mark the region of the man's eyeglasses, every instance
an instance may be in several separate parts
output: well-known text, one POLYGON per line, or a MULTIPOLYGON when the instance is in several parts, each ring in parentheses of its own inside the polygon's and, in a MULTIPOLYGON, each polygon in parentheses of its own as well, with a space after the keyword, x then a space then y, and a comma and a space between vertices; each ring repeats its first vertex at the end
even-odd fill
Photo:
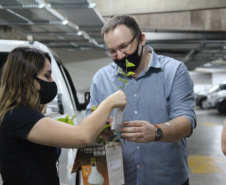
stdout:
POLYGON ((125 53, 129 51, 130 50, 130 46, 133 41, 136 37, 136 36, 140 34, 135 34, 133 38, 132 37, 131 41, 124 43, 121 45, 120 45, 118 49, 106 49, 105 53, 109 56, 112 57, 116 55, 117 54, 117 50, 118 50, 123 53, 125 53))

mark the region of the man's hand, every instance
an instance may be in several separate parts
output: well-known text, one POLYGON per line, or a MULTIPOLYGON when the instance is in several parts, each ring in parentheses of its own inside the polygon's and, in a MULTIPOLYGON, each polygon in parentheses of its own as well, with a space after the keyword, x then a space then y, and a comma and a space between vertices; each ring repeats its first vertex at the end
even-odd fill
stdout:
POLYGON ((142 143, 147 143, 151 142, 155 140, 155 128, 153 125, 146 121, 130 121, 128 122, 124 122, 123 125, 124 129, 123 127, 120 131, 122 132, 122 137, 125 137, 127 141, 142 143))

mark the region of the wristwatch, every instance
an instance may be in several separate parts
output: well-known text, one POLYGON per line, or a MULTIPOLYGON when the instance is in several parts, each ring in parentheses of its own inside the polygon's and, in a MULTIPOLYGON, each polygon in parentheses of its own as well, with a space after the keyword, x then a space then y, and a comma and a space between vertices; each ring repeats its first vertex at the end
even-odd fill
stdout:
POLYGON ((163 136, 163 132, 161 128, 157 125, 155 123, 154 127, 155 125, 155 132, 156 138, 155 136, 155 141, 159 141, 163 136))

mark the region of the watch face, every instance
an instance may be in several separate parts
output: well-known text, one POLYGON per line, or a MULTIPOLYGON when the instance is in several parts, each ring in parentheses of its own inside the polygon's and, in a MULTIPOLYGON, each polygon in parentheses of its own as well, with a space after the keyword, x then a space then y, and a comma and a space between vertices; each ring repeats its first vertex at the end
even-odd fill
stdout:
POLYGON ((156 128, 156 135, 157 137, 161 137, 162 135, 162 131, 159 127, 157 130, 156 128))
POLYGON ((156 136, 155 141, 157 141, 163 137, 163 133, 161 128, 156 128, 156 136))

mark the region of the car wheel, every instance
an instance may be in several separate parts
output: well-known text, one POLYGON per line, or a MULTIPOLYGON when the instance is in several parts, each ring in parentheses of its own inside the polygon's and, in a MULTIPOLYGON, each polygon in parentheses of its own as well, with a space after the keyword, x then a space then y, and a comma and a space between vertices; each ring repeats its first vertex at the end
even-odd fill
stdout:
POLYGON ((209 104, 207 98, 206 98, 204 99, 200 102, 200 104, 201 108, 205 110, 208 109, 209 109, 209 104))
POLYGON ((226 102, 225 100, 222 108, 222 114, 226 115, 226 102))
POLYGON ((219 108, 216 108, 220 114, 223 114, 223 110, 219 108))
POLYGON ((226 98, 222 98, 218 99, 215 106, 217 110, 218 110, 220 114, 224 114, 225 116, 226 112, 226 98))

